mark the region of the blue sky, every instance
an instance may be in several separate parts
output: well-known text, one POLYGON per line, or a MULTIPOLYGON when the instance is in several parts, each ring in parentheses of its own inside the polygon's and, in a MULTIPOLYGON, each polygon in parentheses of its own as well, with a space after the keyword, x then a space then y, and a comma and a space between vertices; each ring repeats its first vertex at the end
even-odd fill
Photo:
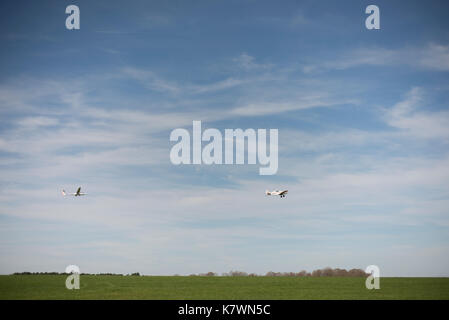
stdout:
POLYGON ((448 276, 449 264, 449 21, 449 5, 444 1, 321 1, 217 1, 3 1, 0 6, 0 274, 21 271, 64 271, 69 264, 78 265, 83 272, 139 273, 161 275, 238 270, 254 272, 311 270, 324 267, 363 268, 372 264, 378 265, 382 276, 448 276), (171 130, 178 128, 192 129, 192 120, 201 120, 204 128, 275 128, 279 130, 279 170, 275 176, 259 176, 259 165, 174 166, 169 160, 171 130), (81 30, 65 29, 65 6, 76 3, 81 10, 81 30), (365 29, 365 8, 372 3, 380 7, 381 30, 365 29), (264 196, 265 189, 289 188, 289 195, 283 200, 264 196), (61 188, 73 192, 80 184, 89 195, 83 198, 62 198, 61 188))

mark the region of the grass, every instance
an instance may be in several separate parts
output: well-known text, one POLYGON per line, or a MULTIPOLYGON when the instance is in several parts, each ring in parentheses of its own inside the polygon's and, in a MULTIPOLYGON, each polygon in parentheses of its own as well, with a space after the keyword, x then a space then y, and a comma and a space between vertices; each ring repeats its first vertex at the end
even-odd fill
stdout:
POLYGON ((69 290, 65 288, 65 275, 2 275, 0 279, 0 299, 150 299, 171 299, 175 300, 194 299, 204 300, 235 299, 285 300, 290 299, 360 299, 368 300, 377 299, 449 299, 449 278, 380 278, 380 290, 366 290, 365 285, 365 278, 357 278, 311 277, 306 278, 294 277, 211 277, 153 276, 100 276, 84 275, 80 276, 80 290, 69 290))

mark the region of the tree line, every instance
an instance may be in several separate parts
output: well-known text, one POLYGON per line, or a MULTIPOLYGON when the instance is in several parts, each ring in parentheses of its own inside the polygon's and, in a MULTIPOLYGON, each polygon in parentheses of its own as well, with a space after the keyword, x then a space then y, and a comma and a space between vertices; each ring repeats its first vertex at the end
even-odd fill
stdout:
MULTIPOLYGON (((308 273, 305 269, 299 272, 276 272, 270 271, 265 274, 248 273, 241 271, 232 271, 220 274, 213 272, 195 274, 191 274, 188 276, 219 276, 242 277, 258 277, 262 276, 271 277, 366 277, 370 275, 361 269, 352 269, 348 270, 344 269, 326 267, 328 268, 318 269, 308 273)), ((106 273, 98 273, 94 274, 88 273, 81 273, 80 275, 109 276, 142 276, 139 272, 128 274, 106 273)), ((50 272, 17 272, 12 275, 65 275, 68 273, 50 272)), ((177 273, 175 276, 179 276, 177 273)))
MULTIPOLYGON (((318 269, 308 273, 305 269, 299 272, 276 272, 270 271, 263 275, 253 273, 249 273, 241 271, 231 271, 223 274, 220 276, 233 276, 254 277, 258 276, 277 277, 275 276, 282 277, 366 277, 369 275, 364 270, 360 269, 351 269, 349 270, 337 268, 333 269, 329 267, 326 268, 318 269)), ((219 274, 212 272, 207 272, 209 273, 192 274, 189 276, 219 276, 219 274)))
MULTIPOLYGON (((12 274, 15 275, 67 275, 67 273, 63 272, 16 272, 12 274)), ((103 276, 107 275, 108 276, 140 276, 140 272, 134 272, 136 273, 127 274, 107 273, 80 273, 80 275, 86 275, 103 276)))

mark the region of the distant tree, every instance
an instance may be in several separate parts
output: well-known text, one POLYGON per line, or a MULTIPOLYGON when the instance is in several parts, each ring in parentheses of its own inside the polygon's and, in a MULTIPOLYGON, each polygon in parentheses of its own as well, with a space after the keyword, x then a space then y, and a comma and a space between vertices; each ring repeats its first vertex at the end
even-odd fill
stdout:
POLYGON ((247 276, 249 275, 245 272, 241 271, 231 271, 230 274, 232 276, 247 276))
POLYGON ((333 271, 333 269, 329 267, 322 269, 321 272, 321 276, 324 276, 329 277, 334 276, 333 271))
POLYGON ((320 277, 322 273, 322 272, 319 268, 318 270, 314 270, 311 274, 312 277, 320 277))
POLYGON ((302 277, 308 276, 307 275, 307 271, 303 270, 299 272, 298 271, 297 276, 302 277))
POLYGON ((335 270, 334 268, 334 276, 339 277, 347 277, 348 275, 348 274, 347 270, 343 269, 336 268, 335 270))
POLYGON ((350 271, 349 269, 348 275, 352 277, 365 277, 369 275, 367 274, 366 274, 364 270, 360 269, 351 269, 350 271))

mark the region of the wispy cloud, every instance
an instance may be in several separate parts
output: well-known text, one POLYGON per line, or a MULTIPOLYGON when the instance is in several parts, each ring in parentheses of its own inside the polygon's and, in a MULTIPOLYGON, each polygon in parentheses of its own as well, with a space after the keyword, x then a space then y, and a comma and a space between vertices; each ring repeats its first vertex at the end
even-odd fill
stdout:
POLYGON ((149 89, 159 91, 167 91, 171 93, 176 93, 180 91, 180 87, 173 83, 168 82, 156 76, 153 72, 149 71, 145 71, 134 68, 127 67, 122 70, 124 74, 139 81, 145 85, 149 89))
POLYGON ((345 104, 354 104, 358 102, 354 100, 334 99, 330 99, 324 96, 318 95, 310 95, 308 96, 302 96, 298 97, 292 101, 286 103, 281 101, 277 102, 263 102, 263 101, 252 103, 237 107, 231 110, 231 114, 239 116, 264 116, 283 113, 291 111, 303 110, 305 109, 323 107, 328 107, 345 104))
POLYGON ((423 99, 423 90, 419 88, 414 88, 406 94, 406 98, 396 104, 386 112, 386 120, 388 124, 394 127, 405 130, 415 137, 432 138, 440 138, 449 143, 449 111, 433 111, 435 112, 424 111, 423 105, 425 102, 423 99))
POLYGON ((273 65, 271 64, 264 64, 256 63, 254 57, 249 55, 246 53, 242 53, 237 57, 232 60, 241 68, 247 71, 255 70, 268 69, 273 67, 273 65))
POLYGON ((338 56, 333 60, 326 60, 317 64, 311 64, 303 66, 304 73, 322 72, 328 70, 343 70, 363 66, 397 66, 406 65, 418 69, 425 69, 435 71, 449 71, 449 45, 431 43, 421 48, 408 48, 390 49, 379 47, 363 48, 353 49, 349 52, 344 53, 338 56))

